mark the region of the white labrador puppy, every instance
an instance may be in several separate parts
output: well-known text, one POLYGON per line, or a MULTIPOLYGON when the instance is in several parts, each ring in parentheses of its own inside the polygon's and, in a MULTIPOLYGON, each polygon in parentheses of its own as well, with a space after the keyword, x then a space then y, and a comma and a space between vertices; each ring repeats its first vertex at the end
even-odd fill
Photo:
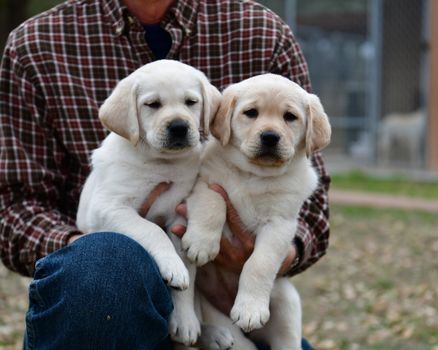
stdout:
MULTIPOLYGON (((124 234, 141 244, 155 260, 164 280, 173 288, 183 290, 189 288, 189 272, 163 229, 154 223, 157 219, 164 220, 166 229, 180 220, 175 213, 175 208, 192 190, 199 170, 201 149, 200 128, 207 134, 210 120, 219 106, 221 95, 217 89, 209 83, 204 74, 189 66, 176 61, 162 60, 143 66, 121 81, 99 110, 99 117, 105 127, 112 131, 92 155, 92 171, 84 186, 81 196, 77 216, 77 226, 83 232, 111 231, 124 234), (139 216, 139 209, 150 192, 161 182, 173 182, 172 187, 155 201, 145 217, 139 216)), ((193 287, 185 292, 172 292, 175 309, 171 317, 171 332, 176 340, 188 344, 193 343, 199 334, 200 326, 193 309, 193 287)))
POLYGON ((329 121, 317 96, 308 93, 298 85, 283 77, 271 74, 254 77, 229 87, 224 91, 220 108, 211 125, 211 132, 217 139, 209 142, 204 153, 199 180, 187 201, 188 209, 188 227, 181 243, 190 260, 201 266, 214 259, 219 251, 222 232, 229 236, 230 232, 226 225, 226 206, 221 196, 208 188, 208 184, 217 183, 225 189, 246 228, 256 236, 254 251, 245 264, 240 276, 220 270, 212 264, 204 265, 205 273, 219 273, 229 281, 234 279, 239 285, 237 296, 229 318, 217 311, 204 300, 202 305, 203 322, 229 327, 234 337, 234 349, 255 349, 253 343, 248 340, 235 325, 247 332, 259 329, 249 335, 256 339, 262 339, 269 344, 272 350, 301 349, 301 308, 298 294, 286 278, 275 278, 289 248, 296 231, 298 214, 303 203, 317 187, 318 177, 308 158, 312 152, 322 149, 329 143, 331 132, 329 121))

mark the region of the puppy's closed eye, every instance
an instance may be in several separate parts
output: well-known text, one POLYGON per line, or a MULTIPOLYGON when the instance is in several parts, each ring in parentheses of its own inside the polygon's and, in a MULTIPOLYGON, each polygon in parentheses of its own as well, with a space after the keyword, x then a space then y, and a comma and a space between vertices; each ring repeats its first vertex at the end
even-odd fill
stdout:
POLYGON ((257 109, 253 108, 252 108, 250 109, 249 109, 243 112, 243 114, 247 116, 249 118, 257 118, 259 113, 258 113, 257 109))
POLYGON ((188 106, 192 106, 198 103, 198 101, 194 99, 189 98, 185 100, 185 104, 188 106))
POLYGON ((145 105, 152 109, 158 109, 162 107, 162 106, 161 102, 157 100, 158 101, 147 102, 143 105, 145 105))

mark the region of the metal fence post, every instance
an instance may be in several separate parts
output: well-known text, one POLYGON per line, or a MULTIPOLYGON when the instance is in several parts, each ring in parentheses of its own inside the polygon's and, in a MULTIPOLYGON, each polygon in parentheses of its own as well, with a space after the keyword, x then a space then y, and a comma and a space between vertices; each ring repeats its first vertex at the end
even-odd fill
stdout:
POLYGON ((381 84, 382 64, 382 52, 383 26, 382 22, 383 16, 383 0, 369 0, 369 39, 373 48, 373 54, 368 66, 369 72, 369 97, 368 110, 369 130, 372 148, 371 157, 370 161, 375 164, 377 160, 377 134, 379 121, 381 117, 381 98, 382 88, 381 84))
POLYGON ((295 34, 296 28, 297 7, 297 0, 284 0, 285 2, 284 6, 285 12, 285 21, 289 26, 295 34))

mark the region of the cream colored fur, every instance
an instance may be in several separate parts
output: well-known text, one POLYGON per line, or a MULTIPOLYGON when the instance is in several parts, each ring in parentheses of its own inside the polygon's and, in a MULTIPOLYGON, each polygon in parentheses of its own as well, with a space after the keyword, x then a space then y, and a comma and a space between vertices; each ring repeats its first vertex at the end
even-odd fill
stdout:
POLYGON ((249 79, 229 87, 224 92, 220 108, 211 125, 211 131, 216 138, 210 140, 203 155, 200 178, 187 201, 189 217, 187 231, 182 240, 182 246, 190 260, 212 273, 219 267, 207 263, 215 258, 219 251, 221 234, 230 235, 226 222, 226 206, 221 196, 208 188, 208 184, 218 183, 225 189, 242 222, 256 237, 254 251, 245 264, 240 277, 227 272, 221 271, 231 279, 239 279, 238 293, 229 317, 218 312, 203 299, 202 304, 202 315, 204 323, 225 326, 231 331, 234 341, 233 349, 255 349, 254 345, 246 338, 236 326, 247 332, 255 339, 262 339, 269 344, 272 350, 291 350, 300 349, 301 335, 301 308, 298 294, 286 278, 275 278, 287 253, 296 231, 298 214, 303 203, 315 190, 318 180, 316 172, 312 167, 307 155, 326 146, 329 142, 331 131, 327 117, 318 98, 287 79, 276 75, 266 74, 249 79), (262 135, 267 132, 276 134, 279 139, 275 147, 265 147, 262 135), (256 118, 253 110, 257 111, 256 118))
POLYGON ((394 158, 397 160, 403 159, 407 160, 412 167, 417 167, 421 166, 421 162, 422 146, 424 142, 424 138, 426 131, 426 125, 427 117, 425 111, 418 110, 413 112, 404 114, 400 113, 393 113, 388 115, 382 120, 381 125, 378 131, 378 143, 379 159, 383 165, 387 166, 391 165, 391 159, 394 158), (407 154, 400 158, 401 154, 407 154))

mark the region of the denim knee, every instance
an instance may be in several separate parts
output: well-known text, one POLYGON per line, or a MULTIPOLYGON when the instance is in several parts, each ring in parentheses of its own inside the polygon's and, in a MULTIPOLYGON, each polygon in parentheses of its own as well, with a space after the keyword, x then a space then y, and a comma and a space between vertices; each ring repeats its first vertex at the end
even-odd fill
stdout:
POLYGON ((171 298, 169 290, 163 281, 155 263, 148 253, 138 244, 129 238, 120 234, 104 232, 87 235, 79 239, 72 244, 42 259, 37 262, 35 276, 29 290, 30 306, 27 318, 27 340, 30 345, 35 343, 35 348, 92 349, 153 349, 167 336, 168 330, 167 322, 172 308, 171 298))

